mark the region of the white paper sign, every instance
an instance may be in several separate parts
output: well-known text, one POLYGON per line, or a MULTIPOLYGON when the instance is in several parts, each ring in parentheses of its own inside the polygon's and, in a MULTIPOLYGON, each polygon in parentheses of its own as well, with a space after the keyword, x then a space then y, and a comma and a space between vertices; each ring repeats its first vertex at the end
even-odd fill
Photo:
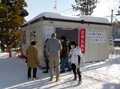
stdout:
POLYGON ((88 36, 91 37, 106 37, 106 32, 88 32, 88 36))
POLYGON ((108 38, 90 38, 90 43, 108 43, 108 38))
POLYGON ((51 37, 52 32, 53 34, 53 26, 46 26, 46 39, 50 39, 51 37))

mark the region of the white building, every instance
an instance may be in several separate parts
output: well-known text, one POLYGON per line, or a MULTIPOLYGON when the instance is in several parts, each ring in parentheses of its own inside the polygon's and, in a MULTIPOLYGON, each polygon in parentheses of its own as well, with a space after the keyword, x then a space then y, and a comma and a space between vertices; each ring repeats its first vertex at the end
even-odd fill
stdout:
POLYGON ((47 38, 51 38, 50 37, 53 32, 55 32, 57 33, 57 37, 59 38, 64 35, 65 37, 66 35, 67 40, 72 41, 77 41, 79 44, 85 57, 86 61, 87 62, 103 60, 107 58, 108 58, 109 52, 109 45, 110 47, 109 40, 109 36, 111 36, 111 32, 112 28, 108 20, 104 18, 88 16, 79 16, 81 17, 75 16, 70 16, 64 15, 57 13, 49 12, 46 12, 42 13, 31 20, 25 23, 22 27, 23 34, 22 47, 24 54, 26 49, 30 44, 31 40, 35 40, 37 41, 37 45, 39 52, 39 54, 41 65, 44 65, 44 60, 43 53, 44 43, 47 38))

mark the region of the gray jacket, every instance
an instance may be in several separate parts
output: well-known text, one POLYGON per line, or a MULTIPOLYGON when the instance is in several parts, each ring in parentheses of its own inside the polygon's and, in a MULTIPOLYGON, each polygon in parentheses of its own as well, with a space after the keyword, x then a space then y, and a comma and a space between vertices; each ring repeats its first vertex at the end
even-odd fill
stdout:
POLYGON ((59 40, 55 38, 52 38, 48 40, 46 44, 46 54, 49 54, 50 56, 54 56, 57 57, 55 56, 60 56, 60 50, 62 50, 62 45, 60 41, 61 40, 59 40))

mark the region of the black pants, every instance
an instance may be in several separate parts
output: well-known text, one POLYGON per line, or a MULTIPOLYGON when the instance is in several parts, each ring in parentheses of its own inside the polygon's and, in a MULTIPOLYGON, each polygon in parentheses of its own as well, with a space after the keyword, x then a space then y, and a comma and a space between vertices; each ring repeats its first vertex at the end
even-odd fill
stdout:
POLYGON ((46 70, 50 69, 49 68, 49 61, 46 57, 45 61, 46 63, 46 70))
POLYGON ((33 68, 28 67, 28 76, 30 79, 31 75, 31 70, 33 69, 33 78, 36 78, 37 70, 37 68, 33 68))
POLYGON ((79 78, 81 78, 81 73, 79 68, 76 68, 76 65, 72 63, 72 69, 75 77, 76 76, 78 75, 79 78), (77 74, 76 72, 77 70, 77 74))

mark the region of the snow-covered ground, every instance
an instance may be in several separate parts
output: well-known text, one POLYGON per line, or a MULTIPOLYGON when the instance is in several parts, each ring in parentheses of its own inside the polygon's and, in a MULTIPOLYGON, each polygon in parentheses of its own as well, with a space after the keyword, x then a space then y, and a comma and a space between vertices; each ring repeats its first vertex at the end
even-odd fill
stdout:
POLYGON ((71 70, 71 72, 67 72, 63 74, 59 75, 61 76, 61 81, 57 82, 53 81, 54 82, 49 81, 49 72, 48 74, 44 74, 43 75, 42 70, 38 69, 38 73, 37 74, 39 78, 39 80, 32 81, 28 80, 27 79, 27 67, 24 59, 19 59, 14 53, 14 57, 10 58, 8 58, 8 54, 6 53, 0 53, 0 89, 120 89, 120 56, 117 56, 117 58, 105 60, 105 61, 89 63, 86 63, 82 68, 81 66, 82 76, 82 84, 80 85, 78 85, 77 81, 73 81, 73 75, 71 70))

